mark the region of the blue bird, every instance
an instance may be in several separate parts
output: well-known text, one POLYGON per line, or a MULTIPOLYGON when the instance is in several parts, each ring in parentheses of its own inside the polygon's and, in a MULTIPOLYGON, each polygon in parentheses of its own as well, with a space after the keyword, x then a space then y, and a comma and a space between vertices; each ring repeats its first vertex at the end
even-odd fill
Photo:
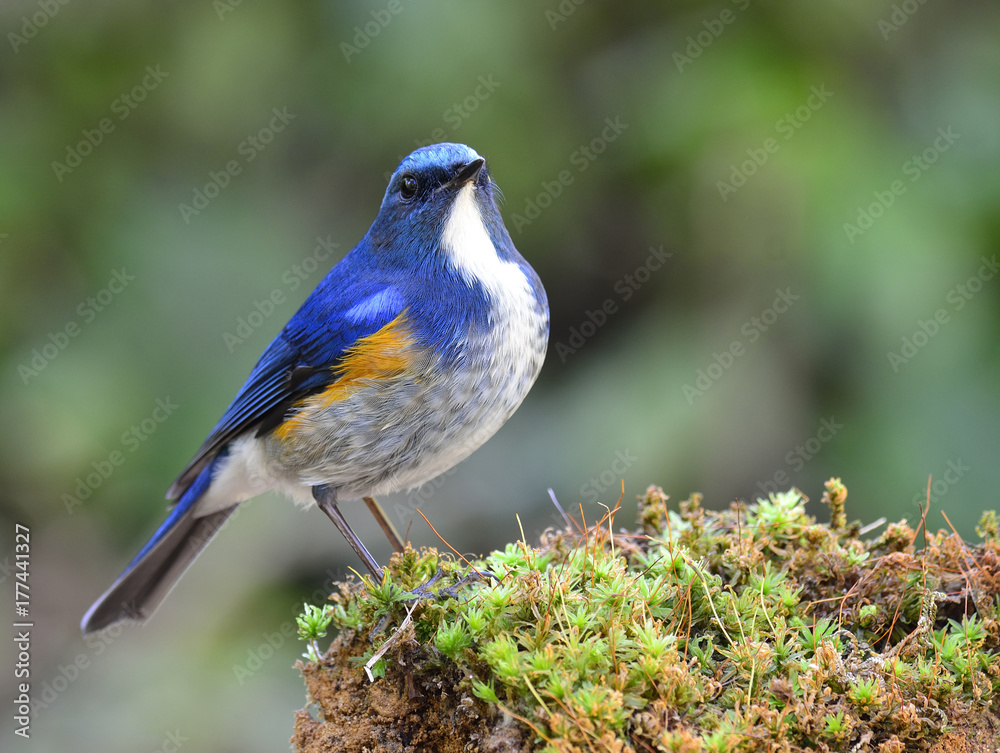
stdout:
POLYGON ((418 149, 404 159, 392 175, 377 216, 362 241, 329 272, 263 354, 241 390, 166 495, 176 502, 168 517, 115 582, 84 615, 81 627, 85 635, 126 620, 142 621, 148 618, 241 502, 270 489, 278 489, 302 504, 316 503, 331 518, 374 577, 381 578, 381 568, 339 512, 338 501, 363 498, 397 550, 403 544, 373 497, 420 486, 471 455, 504 424, 523 400, 542 367, 548 339, 550 310, 540 278, 516 249, 500 217, 495 187, 483 158, 465 144, 443 143, 418 149))

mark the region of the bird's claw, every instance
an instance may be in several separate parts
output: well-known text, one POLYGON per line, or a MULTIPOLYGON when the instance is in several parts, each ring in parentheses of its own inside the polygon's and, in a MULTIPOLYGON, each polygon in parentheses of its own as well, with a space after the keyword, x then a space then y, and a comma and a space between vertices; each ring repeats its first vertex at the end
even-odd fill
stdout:
POLYGON ((431 591, 430 587, 442 578, 445 572, 439 567, 433 576, 425 583, 409 592, 410 597, 414 600, 424 599, 457 598, 460 590, 469 584, 487 579, 499 582, 499 578, 487 571, 480 572, 474 570, 460 579, 450 586, 431 591))

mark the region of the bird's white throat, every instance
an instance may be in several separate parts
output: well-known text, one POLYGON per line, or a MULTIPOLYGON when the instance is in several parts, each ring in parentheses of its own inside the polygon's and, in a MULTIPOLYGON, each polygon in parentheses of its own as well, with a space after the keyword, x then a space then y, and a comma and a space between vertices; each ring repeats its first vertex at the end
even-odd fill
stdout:
POLYGON ((453 203, 442 233, 442 246, 456 270, 465 277, 482 285, 494 301, 510 296, 513 291, 527 287, 527 279, 517 263, 500 259, 483 221, 482 216, 474 195, 475 187, 471 182, 460 189, 453 203))
POLYGON ((490 358, 495 368, 512 371, 514 381, 528 379, 529 386, 541 364, 546 345, 544 334, 547 324, 547 312, 542 311, 525 270, 517 261, 500 258, 484 224, 480 209, 474 195, 474 185, 468 184, 458 191, 442 233, 442 246, 457 271, 471 281, 480 284, 486 292, 491 306, 490 318, 492 323, 490 358))

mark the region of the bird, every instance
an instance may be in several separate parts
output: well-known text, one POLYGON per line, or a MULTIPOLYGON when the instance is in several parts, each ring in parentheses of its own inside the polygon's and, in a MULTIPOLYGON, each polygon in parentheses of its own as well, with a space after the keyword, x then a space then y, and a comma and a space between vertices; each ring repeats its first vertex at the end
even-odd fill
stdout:
POLYGON ((403 544, 374 497, 420 486, 458 464, 488 440, 519 407, 541 370, 549 338, 549 305, 539 275, 516 249, 498 209, 501 196, 481 155, 464 144, 440 143, 419 148, 404 158, 393 173, 374 221, 357 245, 334 265, 263 353, 242 388, 166 494, 173 504, 167 517, 118 578, 84 615, 80 626, 85 636, 124 622, 144 622, 158 608, 179 579, 243 501, 273 488, 306 506, 315 502, 340 530, 372 576, 381 581, 382 569, 339 511, 340 501, 363 499, 397 551, 403 544))

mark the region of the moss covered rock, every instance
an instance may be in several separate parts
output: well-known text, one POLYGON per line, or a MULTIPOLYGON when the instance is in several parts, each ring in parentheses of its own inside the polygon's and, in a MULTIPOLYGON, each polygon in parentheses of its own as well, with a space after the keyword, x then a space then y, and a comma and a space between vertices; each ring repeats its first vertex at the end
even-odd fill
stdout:
POLYGON ((537 547, 518 542, 475 563, 461 563, 432 549, 395 554, 380 585, 365 579, 342 584, 323 615, 341 631, 325 656, 301 665, 311 706, 297 715, 293 742, 299 751, 756 751, 997 751, 1000 732, 996 714, 1000 688, 1000 527, 992 512, 982 518, 979 545, 969 545, 953 533, 897 522, 870 539, 859 524, 846 524, 846 487, 834 478, 822 498, 831 508, 831 524, 821 524, 805 513, 805 499, 795 490, 718 512, 705 511, 697 494, 671 510, 663 491, 652 486, 639 501, 637 531, 615 529, 616 509, 591 525, 566 518, 565 529, 546 531, 537 547))

